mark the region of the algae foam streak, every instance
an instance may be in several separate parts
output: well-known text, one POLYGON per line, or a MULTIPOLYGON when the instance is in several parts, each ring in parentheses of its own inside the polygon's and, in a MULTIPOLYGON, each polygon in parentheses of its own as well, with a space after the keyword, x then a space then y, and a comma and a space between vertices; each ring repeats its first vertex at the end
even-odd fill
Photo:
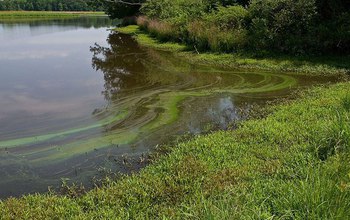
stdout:
POLYGON ((180 135, 188 133, 197 134, 207 131, 211 125, 226 130, 232 122, 240 120, 242 115, 238 112, 246 110, 253 104, 262 104, 269 100, 284 97, 297 88, 326 82, 332 79, 325 78, 294 76, 281 73, 255 72, 221 69, 188 64, 169 53, 143 48, 136 43, 131 36, 109 31, 110 22, 104 17, 98 17, 14 23, 0 23, 0 173, 2 177, 0 181, 0 197, 16 196, 26 193, 46 191, 48 186, 58 186, 62 178, 66 178, 89 185, 90 180, 102 170, 110 170, 124 172, 130 171, 124 166, 125 158, 134 158, 134 169, 144 166, 137 161, 158 144, 166 143, 180 135))

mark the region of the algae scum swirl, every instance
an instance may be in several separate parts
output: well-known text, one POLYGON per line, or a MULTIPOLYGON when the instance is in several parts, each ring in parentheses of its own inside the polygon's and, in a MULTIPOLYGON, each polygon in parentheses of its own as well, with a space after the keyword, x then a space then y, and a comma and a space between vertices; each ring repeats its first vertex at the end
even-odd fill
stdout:
POLYGON ((5 197, 24 193, 45 191, 49 185, 58 186, 63 177, 87 184, 100 168, 125 172, 125 167, 120 161, 125 161, 125 157, 140 158, 157 144, 165 143, 178 135, 186 133, 198 134, 204 131, 209 125, 221 128, 227 128, 231 122, 240 119, 239 109, 247 109, 251 104, 260 103, 287 95, 297 87, 326 82, 325 78, 298 77, 284 74, 217 69, 190 64, 173 56, 169 53, 142 48, 128 35, 106 31, 106 27, 110 24, 104 18, 94 19, 91 25, 87 25, 87 20, 70 22, 47 21, 42 23, 1 24, 0 47, 0 107, 0 175, 4 178, 0 180, 0 196, 5 197))

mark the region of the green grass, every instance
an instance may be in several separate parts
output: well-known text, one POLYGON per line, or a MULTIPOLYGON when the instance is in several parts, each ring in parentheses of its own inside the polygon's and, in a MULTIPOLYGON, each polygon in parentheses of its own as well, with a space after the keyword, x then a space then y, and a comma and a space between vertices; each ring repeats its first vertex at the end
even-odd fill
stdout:
POLYGON ((197 53, 195 48, 189 48, 185 45, 172 42, 162 42, 152 37, 135 25, 118 28, 116 30, 122 33, 134 35, 139 44, 146 47, 173 52, 180 58, 193 63, 219 67, 251 69, 289 72, 313 75, 350 75, 350 56, 345 56, 302 57, 295 57, 283 55, 278 55, 262 57, 259 58, 249 54, 233 54, 211 53, 197 53))
POLYGON ((140 30, 138 26, 136 25, 129 25, 131 26, 121 27, 116 29, 118 32, 135 36, 139 44, 144 45, 142 46, 150 47, 154 49, 172 52, 175 52, 186 51, 187 47, 184 45, 172 42, 161 42, 156 39, 151 37, 146 33, 140 30))
POLYGON ((104 15, 104 13, 102 12, 73 12, 65 11, 61 12, 45 11, 0 11, 0 21, 3 20, 11 20, 30 19, 51 18, 61 18, 72 17, 98 15, 104 15))
POLYGON ((265 118, 245 121, 235 131, 220 131, 207 135, 170 147, 171 151, 137 174, 122 177, 119 181, 106 181, 105 186, 97 188, 80 197, 58 195, 52 194, 32 195, 17 199, 13 198, 0 202, 0 219, 350 219, 350 213, 350 98, 350 83, 341 83, 327 88, 315 88, 303 94, 303 98, 274 107, 274 112, 265 118))

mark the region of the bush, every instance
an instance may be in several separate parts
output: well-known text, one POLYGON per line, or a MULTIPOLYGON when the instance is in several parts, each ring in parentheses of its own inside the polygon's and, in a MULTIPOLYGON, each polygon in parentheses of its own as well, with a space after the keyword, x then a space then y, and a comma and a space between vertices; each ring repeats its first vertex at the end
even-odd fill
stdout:
POLYGON ((183 42, 193 46, 202 51, 209 50, 216 52, 233 52, 244 49, 259 55, 273 52, 296 55, 337 53, 350 54, 350 14, 348 10, 350 3, 346 0, 253 0, 248 4, 248 0, 147 0, 141 8, 141 12, 153 21, 147 24, 149 32, 161 40, 173 40, 183 42))
POLYGON ((210 11, 215 4, 213 6, 213 0, 157 0, 159 1, 148 0, 142 5, 141 12, 146 16, 153 20, 157 20, 171 24, 174 30, 176 29, 176 41, 184 41, 187 37, 187 32, 186 27, 188 23, 203 16, 206 13, 210 11))
POLYGON ((216 12, 208 14, 209 15, 204 16, 204 20, 209 23, 216 26, 222 30, 235 29, 240 29, 245 28, 248 12, 246 9, 241 6, 234 6, 224 7, 220 6, 216 12))
POLYGON ((333 19, 324 21, 318 26, 314 30, 313 36, 315 36, 314 47, 318 47, 320 52, 323 53, 333 52, 340 53, 349 53, 350 49, 350 13, 341 13, 333 19))
POLYGON ((141 12, 147 16, 153 19, 157 18, 163 20, 185 20, 189 21, 191 19, 199 17, 207 11, 210 4, 209 0, 205 1, 199 0, 157 0, 159 1, 148 0, 142 5, 141 12))
POLYGON ((249 41, 253 48, 262 49, 272 48, 279 51, 287 53, 303 53, 310 48, 308 48, 308 42, 311 36, 310 35, 316 15, 316 11, 315 0, 252 0, 252 1, 249 7, 249 14, 251 22, 249 35, 250 37, 249 41))
POLYGON ((121 19, 125 18, 126 17, 133 16, 137 15, 139 11, 141 6, 136 4, 133 4, 139 2, 138 0, 129 0, 130 3, 134 3, 132 4, 126 4, 118 2, 108 1, 105 2, 105 11, 108 16, 114 19, 116 18, 121 19))

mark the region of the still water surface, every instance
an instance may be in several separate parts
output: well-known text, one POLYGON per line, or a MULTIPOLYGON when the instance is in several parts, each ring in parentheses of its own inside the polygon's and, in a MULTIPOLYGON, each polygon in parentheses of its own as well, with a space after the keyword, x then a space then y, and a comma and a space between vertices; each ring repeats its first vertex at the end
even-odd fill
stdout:
POLYGON ((166 143, 185 133, 199 134, 213 127, 225 129, 233 122, 242 119, 242 112, 246 111, 254 104, 263 104, 267 101, 287 96, 295 89, 333 80, 328 78, 304 77, 275 73, 218 69, 188 64, 183 60, 178 60, 169 53, 152 50, 140 47, 130 36, 110 31, 111 23, 106 17, 97 18, 88 18, 12 23, 0 22, 0 192, 0 197, 16 196, 27 193, 46 191, 48 186, 58 186, 62 178, 66 178, 89 185, 90 180, 102 169, 124 172, 128 171, 125 158, 133 158, 133 168, 144 166, 137 161, 158 144, 166 143))

